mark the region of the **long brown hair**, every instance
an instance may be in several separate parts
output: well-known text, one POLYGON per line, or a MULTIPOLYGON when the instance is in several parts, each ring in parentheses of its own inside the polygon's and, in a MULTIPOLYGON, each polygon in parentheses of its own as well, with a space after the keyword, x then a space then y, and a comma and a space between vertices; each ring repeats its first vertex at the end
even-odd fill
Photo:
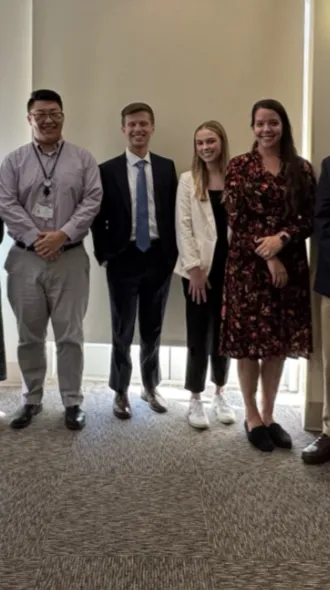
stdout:
POLYGON ((280 142, 280 155, 283 165, 283 172, 287 181, 288 211, 296 213, 298 209, 299 196, 304 187, 304 176, 301 172, 301 159, 298 155, 294 142, 291 124, 287 112, 281 103, 273 99, 263 99, 254 104, 251 115, 251 127, 254 128, 256 112, 260 109, 266 109, 274 111, 280 117, 282 124, 282 136, 280 142))
POLYGON ((197 132, 203 129, 207 129, 217 134, 221 141, 221 150, 219 158, 219 169, 224 175, 229 159, 229 145, 226 132, 223 126, 218 122, 214 120, 210 120, 203 123, 197 128, 194 134, 194 153, 192 165, 192 175, 196 189, 195 195, 198 200, 204 201, 208 200, 208 196, 207 189, 209 177, 207 168, 205 162, 198 156, 196 148, 196 136, 197 132))

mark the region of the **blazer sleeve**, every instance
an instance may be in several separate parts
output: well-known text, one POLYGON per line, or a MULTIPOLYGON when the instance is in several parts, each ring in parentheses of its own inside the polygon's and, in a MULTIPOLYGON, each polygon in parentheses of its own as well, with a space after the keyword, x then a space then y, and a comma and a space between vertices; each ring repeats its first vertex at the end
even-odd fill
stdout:
POLYGON ((177 244, 179 255, 179 259, 183 270, 187 272, 195 267, 199 267, 201 263, 198 246, 195 238, 193 234, 191 204, 191 192, 193 189, 191 173, 183 173, 180 178, 177 191, 176 206, 176 220, 175 218, 177 244))
POLYGON ((106 173, 103 166, 101 164, 100 169, 101 182, 103 190, 103 194, 99 212, 95 218, 91 227, 92 238, 93 240, 94 254, 97 261, 101 266, 107 259, 107 253, 106 255, 108 238, 108 205, 107 207, 108 198, 107 191, 105 190, 105 181, 106 173))
POLYGON ((330 158, 327 158, 322 161, 321 172, 316 193, 315 222, 316 238, 319 245, 325 251, 325 255, 330 258, 330 173, 330 158))

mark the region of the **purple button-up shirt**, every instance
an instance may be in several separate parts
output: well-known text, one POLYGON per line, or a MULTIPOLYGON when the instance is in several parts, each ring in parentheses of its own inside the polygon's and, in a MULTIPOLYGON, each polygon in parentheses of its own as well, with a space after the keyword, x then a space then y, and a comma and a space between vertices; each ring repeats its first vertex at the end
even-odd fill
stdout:
MULTIPOLYGON (((76 242, 81 240, 86 236, 94 218, 97 214, 100 208, 102 196, 102 189, 98 165, 92 155, 86 150, 65 141, 52 178, 50 194, 46 197, 44 193, 44 174, 37 157, 32 143, 23 146, 8 155, 3 161, 0 167, 0 216, 7 226, 9 235, 15 240, 22 242, 27 246, 31 246, 36 240, 39 232, 61 230, 67 234, 71 242, 76 242), (52 219, 46 219, 36 216, 33 212, 37 204, 54 208, 52 219)), ((44 153, 36 143, 35 145, 47 174, 51 173, 61 142, 57 146, 56 150, 50 154, 44 153)))

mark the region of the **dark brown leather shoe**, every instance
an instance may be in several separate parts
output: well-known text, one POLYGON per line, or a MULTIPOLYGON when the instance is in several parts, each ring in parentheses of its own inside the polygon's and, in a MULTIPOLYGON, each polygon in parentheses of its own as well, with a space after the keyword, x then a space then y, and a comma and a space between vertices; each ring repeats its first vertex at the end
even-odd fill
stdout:
POLYGON ((20 408, 15 414, 10 424, 11 428, 15 429, 19 429, 27 427, 31 423, 33 416, 39 414, 42 410, 42 404, 35 405, 27 404, 20 408))
POLYGON ((130 419, 132 415, 131 410, 130 404, 126 393, 120 393, 116 392, 115 395, 113 407, 113 412, 116 417, 121 420, 130 419))
POLYGON ((166 401, 160 394, 157 390, 150 391, 144 390, 141 394, 141 398, 148 403, 151 409, 155 412, 159 413, 163 413, 167 412, 167 403, 166 401))
POLYGON ((302 454, 302 458, 305 463, 311 465, 315 465, 324 463, 330 461, 330 436, 323 434, 312 443, 303 450, 302 454))
POLYGON ((72 406, 66 408, 65 413, 65 424, 68 429, 73 430, 81 430, 85 425, 86 418, 85 417, 85 412, 78 406, 72 406))

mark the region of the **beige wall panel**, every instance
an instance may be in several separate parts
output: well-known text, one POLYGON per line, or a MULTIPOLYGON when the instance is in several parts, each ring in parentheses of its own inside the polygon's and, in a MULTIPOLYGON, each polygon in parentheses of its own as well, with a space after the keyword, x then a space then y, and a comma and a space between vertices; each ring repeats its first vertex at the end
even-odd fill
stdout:
MULTIPOLYGON (((284 102, 290 114, 299 148, 301 139, 304 0, 186 0, 161 2, 152 0, 34 0, 34 20, 33 81, 35 87, 53 87, 63 95, 67 118, 65 132, 67 139, 89 148, 100 162, 123 151, 124 143, 120 130, 120 110, 127 102, 142 100, 150 103, 156 112, 156 131, 152 146, 153 151, 174 158, 179 173, 190 166, 193 131, 200 122, 209 118, 219 119, 228 131, 233 155, 248 149, 251 144, 249 121, 251 106, 259 98, 273 96, 284 102)), ((108 302, 104 273, 93 261, 90 305, 85 325, 87 341, 108 342, 110 338, 108 302)), ((181 344, 185 342, 184 315, 180 281, 176 278, 173 282, 163 339, 164 344, 181 344)))

